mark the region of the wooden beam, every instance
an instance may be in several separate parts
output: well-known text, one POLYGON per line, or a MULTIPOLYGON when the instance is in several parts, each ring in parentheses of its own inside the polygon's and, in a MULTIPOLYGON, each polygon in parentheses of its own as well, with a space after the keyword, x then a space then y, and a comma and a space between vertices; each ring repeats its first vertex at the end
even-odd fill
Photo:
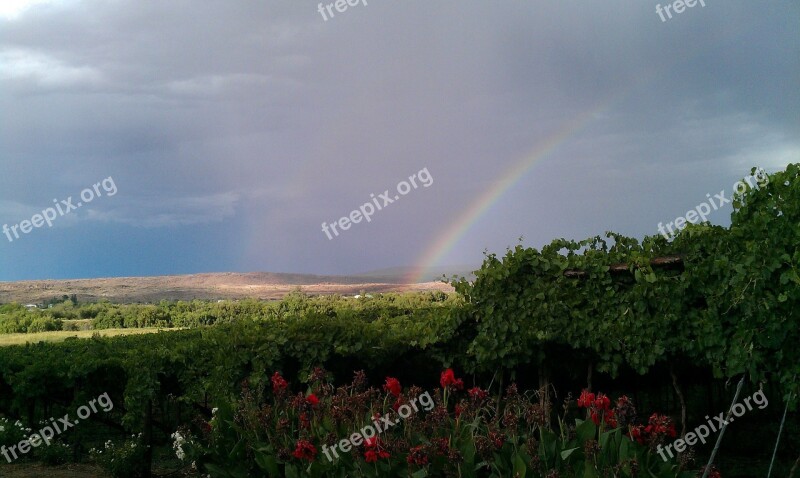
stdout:
MULTIPOLYGON (((683 255, 673 255, 671 256, 658 257, 650 260, 650 265, 655 269, 683 269, 683 255)), ((609 266, 609 272, 617 274, 624 273, 630 273, 630 264, 626 263, 617 263, 609 266)), ((564 271, 564 276, 571 278, 582 278, 588 275, 587 271, 576 269, 569 269, 564 271)))

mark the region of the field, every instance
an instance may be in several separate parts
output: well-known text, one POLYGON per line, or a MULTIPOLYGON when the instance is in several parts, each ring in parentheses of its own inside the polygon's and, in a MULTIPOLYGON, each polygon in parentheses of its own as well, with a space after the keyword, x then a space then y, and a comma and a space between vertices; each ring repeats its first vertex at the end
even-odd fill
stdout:
POLYGON ((0 347, 15 345, 23 345, 27 343, 48 342, 61 342, 68 339, 73 338, 83 339, 90 338, 95 335, 103 337, 112 337, 124 335, 134 335, 156 333, 161 331, 176 330, 167 328, 148 327, 146 328, 126 328, 72 331, 58 331, 27 333, 0 334, 0 347))
POLYGON ((40 478, 44 477, 49 478, 107 478, 108 476, 103 470, 95 466, 74 464, 51 467, 40 465, 28 465, 0 465, 0 476, 7 478, 40 478))

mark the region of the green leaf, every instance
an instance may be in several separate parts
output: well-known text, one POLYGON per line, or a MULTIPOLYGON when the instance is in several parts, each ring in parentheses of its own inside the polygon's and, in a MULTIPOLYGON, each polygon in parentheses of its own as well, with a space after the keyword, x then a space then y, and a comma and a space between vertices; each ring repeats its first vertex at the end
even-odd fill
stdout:
POLYGON ((573 448, 561 451, 561 459, 567 461, 568 459, 575 451, 580 449, 580 447, 575 447, 573 448))
POLYGON ((527 466, 525 461, 521 454, 517 453, 514 457, 514 468, 515 476, 520 478, 524 478, 527 472, 527 466))

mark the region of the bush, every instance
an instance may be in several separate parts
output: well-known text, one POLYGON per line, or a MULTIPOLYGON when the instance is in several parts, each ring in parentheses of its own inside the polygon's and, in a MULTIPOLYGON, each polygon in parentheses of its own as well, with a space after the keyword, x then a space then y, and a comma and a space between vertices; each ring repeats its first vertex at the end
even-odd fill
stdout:
POLYGON ((27 333, 41 332, 62 330, 62 321, 44 317, 40 317, 33 320, 27 328, 27 333))
POLYGON ((18 420, 13 422, 6 418, 0 416, 0 446, 4 446, 8 447, 16 445, 21 441, 27 438, 28 435, 31 431, 31 429, 26 427, 18 420))
POLYGON ((135 435, 119 444, 116 444, 110 440, 106 441, 102 449, 91 449, 90 454, 94 461, 102 468, 113 478, 138 478, 141 464, 144 460, 146 447, 141 440, 141 434, 135 435))
POLYGON ((49 466, 55 466, 64 464, 72 461, 73 451, 71 447, 65 443, 61 442, 55 442, 48 445, 42 445, 36 448, 35 457, 42 463, 49 466))

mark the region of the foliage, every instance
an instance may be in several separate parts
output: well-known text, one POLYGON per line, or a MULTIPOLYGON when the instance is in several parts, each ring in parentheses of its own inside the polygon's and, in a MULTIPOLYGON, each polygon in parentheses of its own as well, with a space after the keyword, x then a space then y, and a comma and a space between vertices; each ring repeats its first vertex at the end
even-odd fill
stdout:
POLYGON ((18 420, 14 421, 4 417, 0 417, 0 446, 4 446, 9 447, 17 444, 28 437, 31 429, 24 426, 22 422, 18 420))
POLYGON ((98 449, 94 448, 90 450, 90 454, 93 460, 113 478, 140 478, 140 464, 143 460, 146 447, 142 442, 141 435, 132 435, 130 438, 120 443, 115 443, 109 440, 104 443, 103 447, 98 449))
POLYGON ((9 313, 0 313, 0 333, 28 333, 58 330, 62 330, 62 321, 51 317, 45 316, 35 311, 28 311, 23 308, 21 309, 16 309, 9 313))
POLYGON ((68 463, 72 460, 73 452, 72 448, 68 444, 61 442, 53 442, 48 445, 42 445, 35 450, 35 458, 39 460, 42 463, 49 466, 55 466, 68 463))
MULTIPOLYGON (((273 385, 252 389, 249 383, 244 384, 241 397, 232 406, 223 403, 210 422, 197 430, 198 439, 188 439, 178 433, 179 456, 218 477, 277 476, 302 477, 407 477, 442 476, 481 477, 610 476, 695 477, 674 461, 664 462, 654 454, 655 445, 648 447, 629 438, 634 422, 618 423, 615 417, 619 409, 601 395, 596 398, 604 418, 599 420, 593 409, 591 419, 567 419, 567 412, 575 408, 567 401, 557 431, 549 427, 549 409, 537 401, 538 394, 520 394, 512 383, 503 396, 491 397, 489 391, 477 388, 463 391, 463 382, 448 371, 452 380, 447 381, 443 373, 441 387, 431 394, 418 387, 403 388, 395 378, 386 378, 385 394, 374 388, 366 388, 364 373, 357 373, 351 384, 335 388, 326 382, 324 370, 316 369, 309 378, 309 390, 294 396, 287 392, 287 384, 279 374, 273 375, 273 385), (374 425, 378 416, 399 422, 374 435, 363 427, 374 425), (330 450, 342 438, 351 440, 352 450, 330 450), (405 420, 398 417, 404 406, 408 407, 405 420)), ((625 416, 632 418, 635 412, 629 399, 622 400, 625 416)))
POLYGON ((568 360, 577 368, 591 367, 615 376, 623 366, 644 374, 657 365, 688 363, 712 369, 718 377, 731 377, 746 373, 755 381, 776 380, 783 385, 785 398, 800 393, 800 350, 794 345, 800 341, 800 319, 796 311, 800 302, 800 249, 800 168, 792 163, 785 171, 773 173, 763 185, 736 192, 730 229, 702 224, 687 226, 671 243, 661 236, 647 237, 642 241, 612 233, 580 241, 557 239, 540 250, 516 246, 501 258, 489 253, 474 282, 454 278, 453 285, 467 303, 457 314, 462 330, 457 339, 466 354, 458 361, 465 369, 477 371, 510 370, 527 363, 546 365, 568 360), (681 256, 682 269, 658 269, 652 265, 655 258, 681 256), (627 273, 611 273, 612 264, 627 263, 627 273), (583 274, 566 274, 571 270, 583 274))

